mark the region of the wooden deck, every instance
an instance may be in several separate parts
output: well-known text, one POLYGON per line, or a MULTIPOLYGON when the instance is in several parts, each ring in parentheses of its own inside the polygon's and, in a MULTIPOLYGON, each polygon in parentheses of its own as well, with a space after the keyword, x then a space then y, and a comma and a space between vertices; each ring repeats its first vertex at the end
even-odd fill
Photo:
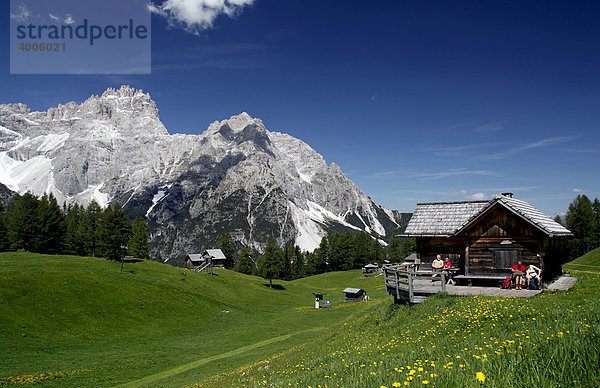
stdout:
MULTIPOLYGON (((447 285, 438 280, 432 282, 431 273, 417 273, 405 270, 387 269, 384 270, 386 294, 394 297, 395 302, 399 302, 403 301, 413 304, 423 302, 430 296, 440 292, 446 292, 451 295, 464 296, 472 296, 477 295, 481 296, 502 297, 530 297, 540 294, 544 290, 528 290, 502 289, 498 287, 467 286, 447 285)), ((576 283, 577 279, 573 277, 561 276, 548 286, 547 290, 568 290, 576 283)))

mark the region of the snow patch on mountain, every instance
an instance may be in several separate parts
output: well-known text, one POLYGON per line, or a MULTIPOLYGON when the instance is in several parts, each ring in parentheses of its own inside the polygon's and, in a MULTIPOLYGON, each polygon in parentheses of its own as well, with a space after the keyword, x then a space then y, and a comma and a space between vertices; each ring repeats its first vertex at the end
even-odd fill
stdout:
POLYGON ((62 147, 68 139, 70 135, 69 133, 64 133, 62 134, 53 134, 47 135, 42 137, 42 143, 38 146, 37 151, 44 153, 54 151, 62 147))
POLYGON ((290 209, 293 222, 297 229, 295 240, 295 244, 305 250, 312 251, 318 247, 322 238, 327 234, 323 229, 324 225, 319 225, 316 221, 311 218, 306 216, 306 213, 292 202, 288 200, 288 204, 290 209))

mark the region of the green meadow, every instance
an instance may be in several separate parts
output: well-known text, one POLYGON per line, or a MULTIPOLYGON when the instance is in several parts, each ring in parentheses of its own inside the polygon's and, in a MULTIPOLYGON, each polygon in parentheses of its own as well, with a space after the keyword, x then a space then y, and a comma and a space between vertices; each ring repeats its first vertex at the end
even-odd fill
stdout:
POLYGON ((570 291, 549 291, 532 298, 453 297, 441 294, 418 306, 393 305, 389 298, 375 305, 369 313, 298 348, 275 356, 263 362, 195 383, 201 387, 248 386, 373 387, 428 386, 451 387, 524 387, 528 386, 551 387, 600 387, 600 247, 566 265, 567 271, 580 279, 570 291))
POLYGON ((124 272, 120 272, 120 263, 98 258, 44 255, 18 252, 0 253, 0 385, 39 383, 58 386, 185 386, 224 372, 265 359, 311 340, 333 328, 364 314, 384 298, 381 277, 363 278, 361 271, 335 272, 289 282, 275 281, 277 288, 269 289, 267 280, 226 270, 216 270, 214 276, 147 261, 125 264, 124 272), (344 303, 341 290, 349 286, 364 288, 373 299, 367 303, 344 303), (314 309, 313 291, 325 292, 334 305, 329 309, 314 309))
POLYGON ((570 291, 548 291, 530 299, 437 296, 418 306, 393 305, 391 298, 384 295, 382 277, 363 278, 359 271, 329 273, 288 282, 275 281, 276 289, 269 289, 267 280, 220 269, 212 276, 147 261, 126 264, 121 274, 120 263, 92 258, 0 252, 0 385, 37 384, 52 386, 149 386, 256 387, 260 386, 361 387, 435 386, 444 387, 569 386, 600 387, 600 300, 600 248, 565 265, 565 271, 580 279, 570 291), (348 286, 365 288, 372 299, 366 303, 344 303, 341 290, 348 286), (330 309, 314 310, 313 291, 323 291, 334 306, 330 309))

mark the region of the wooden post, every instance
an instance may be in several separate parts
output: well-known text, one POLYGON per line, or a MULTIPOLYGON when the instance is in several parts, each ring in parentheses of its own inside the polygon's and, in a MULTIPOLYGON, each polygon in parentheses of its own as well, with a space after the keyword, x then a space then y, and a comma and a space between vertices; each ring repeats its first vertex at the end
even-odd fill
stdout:
POLYGON ((400 300, 399 287, 399 277, 398 270, 396 270, 394 271, 395 275, 395 279, 396 285, 395 283, 396 289, 396 299, 400 300))
POLYGON ((469 269, 469 240, 467 237, 466 241, 465 254, 465 276, 467 276, 470 274, 469 269))
POLYGON ((442 271, 441 274, 442 292, 445 292, 446 290, 446 275, 445 271, 442 271))
POLYGON ((408 273, 409 294, 409 301, 410 303, 414 303, 414 298, 413 279, 413 275, 410 273, 408 273))

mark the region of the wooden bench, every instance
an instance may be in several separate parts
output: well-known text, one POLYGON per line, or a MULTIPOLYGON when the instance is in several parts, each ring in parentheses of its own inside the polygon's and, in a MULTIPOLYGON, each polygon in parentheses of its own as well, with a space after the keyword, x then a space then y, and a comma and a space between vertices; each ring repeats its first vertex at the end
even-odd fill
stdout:
POLYGON ((491 274, 489 275, 457 275, 452 278, 459 281, 466 280, 469 286, 472 286, 472 280, 481 281, 498 281, 500 282, 512 275, 508 274, 491 274))

